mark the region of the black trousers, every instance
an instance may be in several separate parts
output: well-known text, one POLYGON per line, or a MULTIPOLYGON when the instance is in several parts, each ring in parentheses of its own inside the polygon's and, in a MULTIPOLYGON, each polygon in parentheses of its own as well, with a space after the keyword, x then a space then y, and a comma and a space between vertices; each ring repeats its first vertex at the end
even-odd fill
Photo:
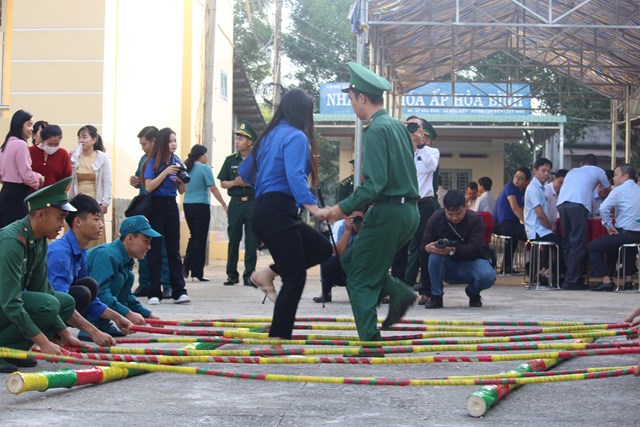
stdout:
MULTIPOLYGON (((179 251, 180 235, 179 210, 174 196, 152 196, 152 203, 153 209, 151 217, 149 220, 152 228, 162 235, 166 244, 167 258, 169 269, 169 275, 172 291, 172 298, 177 299, 181 294, 186 294, 185 285, 182 268, 182 263, 179 251)), ((149 260, 150 283, 151 287, 150 293, 150 297, 156 297, 162 299, 161 277, 162 267, 162 251, 163 239, 159 237, 152 239, 151 248, 147 256, 149 260)))
POLYGON ((186 221, 190 231, 190 237, 188 243, 184 260, 184 272, 191 272, 191 277, 202 277, 204 274, 204 267, 206 260, 206 248, 209 232, 209 227, 211 215, 210 210, 210 205, 202 203, 185 203, 183 205, 186 221))
POLYGON ((88 307, 93 300, 97 297, 99 286, 95 279, 88 277, 84 277, 71 283, 68 293, 72 296, 75 301, 76 309, 83 317, 86 317, 88 307))
POLYGON ((28 214, 28 209, 23 199, 29 194, 30 187, 24 184, 5 182, 0 191, 0 229, 24 217, 28 214))
POLYGON ((580 284, 584 270, 587 240, 588 211, 584 206, 578 203, 569 202, 565 202, 558 206, 563 231, 562 246, 566 267, 564 286, 575 286, 580 284))
MULTIPOLYGON (((430 291, 430 282, 428 268, 428 263, 429 255, 424 249, 422 242, 424 232, 427 222, 436 210, 436 206, 432 197, 428 198, 423 198, 419 200, 418 205, 420 220, 414 238, 417 244, 420 261, 420 285, 419 294, 429 295, 430 291)), ((408 260, 408 256, 410 241, 395 254, 391 269, 391 275, 407 282, 405 277, 408 260)), ((415 283, 407 283, 412 287, 415 283)))
POLYGON ((305 285, 307 269, 324 261, 332 255, 332 246, 326 237, 302 221, 298 216, 298 212, 293 197, 280 193, 265 193, 256 199, 254 204, 252 228, 255 234, 268 248, 274 261, 271 269, 281 276, 283 284, 276 301, 269 336, 287 339, 291 338, 298 305, 305 285))
POLYGON ((338 258, 334 255, 333 255, 320 264, 322 292, 325 297, 331 294, 331 290, 333 286, 346 286, 346 274, 342 267, 338 258))
MULTIPOLYGON (((640 243, 640 232, 627 232, 619 230, 619 234, 615 235, 604 235, 588 244, 588 250, 589 258, 592 268, 592 275, 599 278, 610 275, 615 268, 615 264, 617 260, 619 247, 624 244, 633 243, 640 243)), ((625 251, 625 267, 624 276, 629 276, 634 275, 637 271, 635 259, 638 255, 636 248, 630 248, 625 251)))
POLYGON ((523 224, 516 221, 505 221, 496 228, 500 235, 509 236, 513 238, 505 242, 503 267, 504 273, 512 273, 512 262, 513 256, 517 250, 519 242, 517 241, 526 241, 527 239, 526 232, 523 224))

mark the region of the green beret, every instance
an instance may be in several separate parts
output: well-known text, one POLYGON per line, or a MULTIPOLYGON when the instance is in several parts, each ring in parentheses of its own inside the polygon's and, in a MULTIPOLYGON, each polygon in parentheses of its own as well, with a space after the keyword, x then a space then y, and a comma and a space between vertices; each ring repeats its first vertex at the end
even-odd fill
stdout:
POLYGON ((423 120, 424 129, 423 129, 428 135, 430 139, 434 140, 437 136, 437 132, 429 122, 425 120, 423 120))
POLYGON ((348 66, 350 70, 350 82, 348 87, 342 89, 342 92, 349 92, 350 89, 355 89, 370 95, 381 96, 383 92, 391 89, 391 85, 389 81, 373 72, 367 68, 354 62, 349 62, 348 66))
POLYGON ((72 205, 68 203, 68 197, 67 193, 72 181, 72 177, 68 177, 60 181, 40 189, 27 196, 24 200, 28 205, 30 211, 51 207, 55 207, 68 212, 75 212, 76 210, 72 205))
POLYGON ((255 131, 249 122, 244 120, 240 122, 238 129, 233 133, 235 134, 242 135, 248 138, 253 141, 257 141, 257 135, 255 131))

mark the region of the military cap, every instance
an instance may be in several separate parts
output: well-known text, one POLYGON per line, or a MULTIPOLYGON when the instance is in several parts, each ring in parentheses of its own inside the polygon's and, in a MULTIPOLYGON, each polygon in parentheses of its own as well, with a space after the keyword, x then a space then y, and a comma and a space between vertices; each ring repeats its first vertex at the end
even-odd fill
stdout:
POLYGON ((27 196, 24 200, 28 205, 30 211, 51 207, 55 207, 68 212, 75 212, 76 208, 69 204, 67 192, 70 186, 73 177, 68 177, 60 181, 38 190, 27 196))
POLYGON ((383 94, 383 92, 391 89, 391 85, 389 81, 373 72, 367 68, 354 62, 348 62, 348 66, 350 70, 350 82, 348 87, 342 89, 342 92, 349 92, 350 89, 354 89, 367 94, 379 96, 383 94))
POLYGON ((251 125, 248 121, 243 120, 242 122, 241 120, 238 129, 233 133, 236 134, 243 135, 243 136, 247 137, 253 141, 257 141, 257 135, 255 131, 251 125))
POLYGON ((128 217, 121 223, 120 228, 120 236, 123 237, 129 234, 136 233, 141 233, 147 236, 152 237, 161 237, 162 235, 153 229, 150 224, 148 220, 145 216, 141 215, 137 215, 128 217))
POLYGON ((431 140, 434 140, 437 136, 437 132, 429 122, 425 120, 423 120, 424 130, 428 135, 431 140))

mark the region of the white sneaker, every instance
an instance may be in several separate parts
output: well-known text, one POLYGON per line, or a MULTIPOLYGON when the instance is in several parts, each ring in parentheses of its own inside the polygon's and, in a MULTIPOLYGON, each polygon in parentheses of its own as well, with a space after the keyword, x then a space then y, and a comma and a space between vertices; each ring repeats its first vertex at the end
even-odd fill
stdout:
POLYGON ((191 298, 186 294, 181 294, 180 297, 174 300, 174 304, 186 304, 191 302, 191 298))
POLYGON ((159 305, 160 303, 160 302, 159 298, 155 297, 150 297, 148 301, 148 305, 159 305))

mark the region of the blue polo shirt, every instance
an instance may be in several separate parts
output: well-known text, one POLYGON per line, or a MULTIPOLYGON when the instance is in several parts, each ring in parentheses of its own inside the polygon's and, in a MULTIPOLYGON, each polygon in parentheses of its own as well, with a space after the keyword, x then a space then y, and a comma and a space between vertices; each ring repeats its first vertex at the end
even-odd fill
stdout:
MULTIPOLYGON (((177 196, 177 177, 173 174, 169 174, 153 192, 153 195, 158 196, 177 196)), ((159 174, 153 169, 154 160, 150 159, 147 163, 144 170, 144 179, 153 179, 159 174)), ((178 157, 172 154, 169 161, 168 165, 179 164, 184 165, 178 157)), ((167 162, 163 159, 160 164, 158 171, 160 172, 167 166, 167 162)))
POLYGON ((519 219, 513 211, 508 200, 508 196, 515 196, 519 207, 523 207, 524 203, 523 195, 520 189, 513 184, 513 182, 508 182, 498 196, 496 200, 496 204, 493 215, 497 220, 498 224, 501 224, 506 221, 514 221, 518 223, 519 219))
MULTIPOLYGON (((59 239, 53 242, 48 246, 47 265, 47 272, 48 278, 52 286, 56 291, 68 293, 70 286, 74 281, 88 276, 87 257, 87 249, 80 249, 77 239, 73 231, 68 231, 59 239)), ((107 307, 99 298, 95 298, 90 303, 87 309, 86 318, 90 321, 94 321, 102 315, 107 307)))
POLYGON ((185 204, 210 204, 210 187, 215 185, 214 178, 210 167, 209 166, 199 162, 195 162, 193 167, 189 174, 191 178, 190 182, 187 184, 183 202, 185 204))
POLYGON ((278 124, 261 140, 257 153, 252 152, 240 165, 239 172, 244 181, 254 185, 256 197, 271 192, 277 192, 293 196, 299 208, 304 204, 317 205, 316 199, 309 189, 308 176, 311 170, 309 141, 304 132, 290 125, 285 119, 278 124), (254 163, 253 156, 257 155, 257 172, 253 170, 254 163))

